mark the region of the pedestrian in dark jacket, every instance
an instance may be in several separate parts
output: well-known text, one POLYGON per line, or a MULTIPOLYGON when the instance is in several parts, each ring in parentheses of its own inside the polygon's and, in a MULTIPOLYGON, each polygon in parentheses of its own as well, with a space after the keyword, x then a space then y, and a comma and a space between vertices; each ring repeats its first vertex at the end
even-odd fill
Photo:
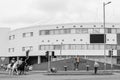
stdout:
POLYGON ((97 74, 98 69, 99 65, 98 62, 95 61, 94 66, 94 73, 97 74))

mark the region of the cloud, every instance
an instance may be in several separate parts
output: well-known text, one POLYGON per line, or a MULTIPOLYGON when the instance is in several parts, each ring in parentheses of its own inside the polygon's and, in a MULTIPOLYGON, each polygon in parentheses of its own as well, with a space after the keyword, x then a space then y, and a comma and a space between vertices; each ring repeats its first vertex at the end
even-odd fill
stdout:
MULTIPOLYGON (((16 28, 12 25, 18 26, 25 25, 22 27, 32 24, 54 24, 78 22, 80 23, 85 22, 102 22, 103 10, 102 5, 104 1, 106 2, 109 0, 0 0, 0 25, 1 25, 13 26, 13 27, 11 28, 16 28)), ((120 15, 119 17, 120 12, 119 9, 119 3, 120 1, 116 0, 110 0, 113 2, 108 6, 106 6, 106 22, 119 22, 120 20, 120 15)))
POLYGON ((41 11, 50 12, 54 12, 54 13, 59 11, 63 11, 66 10, 68 2, 70 1, 68 0, 37 0, 34 2, 34 6, 33 4, 34 8, 35 8, 41 11))

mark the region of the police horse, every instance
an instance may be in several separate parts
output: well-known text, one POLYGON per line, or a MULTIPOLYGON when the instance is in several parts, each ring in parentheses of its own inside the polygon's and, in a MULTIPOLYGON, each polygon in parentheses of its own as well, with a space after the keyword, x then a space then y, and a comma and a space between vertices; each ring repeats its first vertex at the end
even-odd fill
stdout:
POLYGON ((25 70, 26 66, 27 68, 27 62, 26 64, 27 58, 26 60, 21 63, 23 64, 19 64, 19 62, 17 60, 13 65, 12 67, 10 62, 7 66, 6 72, 7 71, 8 71, 10 76, 11 75, 12 75, 16 73, 18 75, 24 74, 25 70))
POLYGON ((18 70, 20 75, 25 74, 25 71, 27 67, 26 59, 25 61, 23 61, 21 65, 18 66, 17 70, 18 70))
POLYGON ((12 65, 10 62, 7 66, 6 72, 7 70, 9 73, 10 76, 12 73, 12 76, 15 71, 17 75, 18 73, 17 67, 18 63, 17 61, 12 65))
POLYGON ((13 75, 15 71, 17 75, 19 74, 21 74, 19 75, 24 74, 25 70, 26 67, 27 69, 27 61, 29 58, 28 53, 29 55, 30 50, 27 50, 26 53, 26 57, 25 61, 22 62, 22 64, 18 64, 20 63, 17 61, 13 64, 13 66, 11 66, 12 64, 11 63, 7 65, 7 71, 9 71, 9 76, 12 72, 12 76, 13 75))

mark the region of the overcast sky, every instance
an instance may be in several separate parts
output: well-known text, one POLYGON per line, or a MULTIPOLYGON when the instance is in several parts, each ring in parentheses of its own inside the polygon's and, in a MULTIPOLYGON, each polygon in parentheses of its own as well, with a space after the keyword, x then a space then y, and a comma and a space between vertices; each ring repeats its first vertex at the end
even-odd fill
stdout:
POLYGON ((107 2, 109 1, 113 2, 108 5, 106 5, 106 22, 111 22, 120 23, 120 0, 0 0, 0 27, 9 27, 12 29, 13 29, 30 26, 32 25, 36 25, 40 24, 41 25, 48 24, 52 24, 69 23, 79 23, 102 22, 103 20, 103 2, 107 2))

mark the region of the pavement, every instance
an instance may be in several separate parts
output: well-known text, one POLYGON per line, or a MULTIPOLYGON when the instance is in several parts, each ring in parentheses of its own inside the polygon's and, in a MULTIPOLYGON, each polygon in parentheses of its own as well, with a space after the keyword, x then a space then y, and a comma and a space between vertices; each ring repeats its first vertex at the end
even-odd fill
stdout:
POLYGON ((51 73, 46 73, 46 75, 111 75, 114 73, 110 72, 98 71, 97 74, 96 74, 92 71, 86 71, 88 72, 84 71, 61 71, 63 72, 51 73))
MULTIPOLYGON (((90 70, 88 71, 84 70, 72 71, 58 71, 55 73, 50 72, 46 71, 37 70, 33 70, 33 71, 26 72, 26 74, 34 74, 41 73, 47 75, 111 75, 115 73, 120 73, 120 70, 104 70, 106 71, 102 70, 98 70, 97 74, 94 74, 94 70, 90 70)), ((3 70, 0 70, 0 75, 4 74, 8 74, 9 73, 3 70)))
POLYGON ((115 73, 120 73, 120 70, 98 70, 97 74, 94 74, 94 70, 90 70, 88 71, 84 70, 72 71, 58 71, 55 73, 50 72, 46 71, 42 71, 36 70, 37 71, 33 70, 35 71, 30 71, 31 74, 36 73, 41 73, 45 75, 113 75, 115 73))
MULTIPOLYGON (((113 74, 106 74, 108 75, 104 74, 100 74, 104 71, 103 70, 99 70, 97 75, 95 75, 93 70, 88 71, 82 70, 78 71, 59 71, 56 73, 49 73, 52 74, 52 75, 48 75, 48 72, 46 71, 30 71, 25 74, 27 75, 17 75, 19 76, 15 75, 8 75, 8 72, 4 71, 0 71, 0 80, 109 80, 107 79, 112 80, 119 80, 120 78, 120 70, 113 70, 113 74), (54 74, 60 74, 58 75, 53 75, 54 74), (79 75, 76 75, 77 73, 79 75), (73 75, 74 73, 75 75, 73 75), (61 74, 63 75, 60 75, 61 74)), ((109 70, 107 70, 107 73, 112 72, 109 70)))
POLYGON ((17 75, 19 76, 15 75, 11 75, 3 74, 1 75, 0 73, 0 80, 119 80, 120 78, 120 73, 119 73, 112 75, 45 75, 44 72, 39 72, 35 71, 37 72, 31 72, 26 75, 17 75))

